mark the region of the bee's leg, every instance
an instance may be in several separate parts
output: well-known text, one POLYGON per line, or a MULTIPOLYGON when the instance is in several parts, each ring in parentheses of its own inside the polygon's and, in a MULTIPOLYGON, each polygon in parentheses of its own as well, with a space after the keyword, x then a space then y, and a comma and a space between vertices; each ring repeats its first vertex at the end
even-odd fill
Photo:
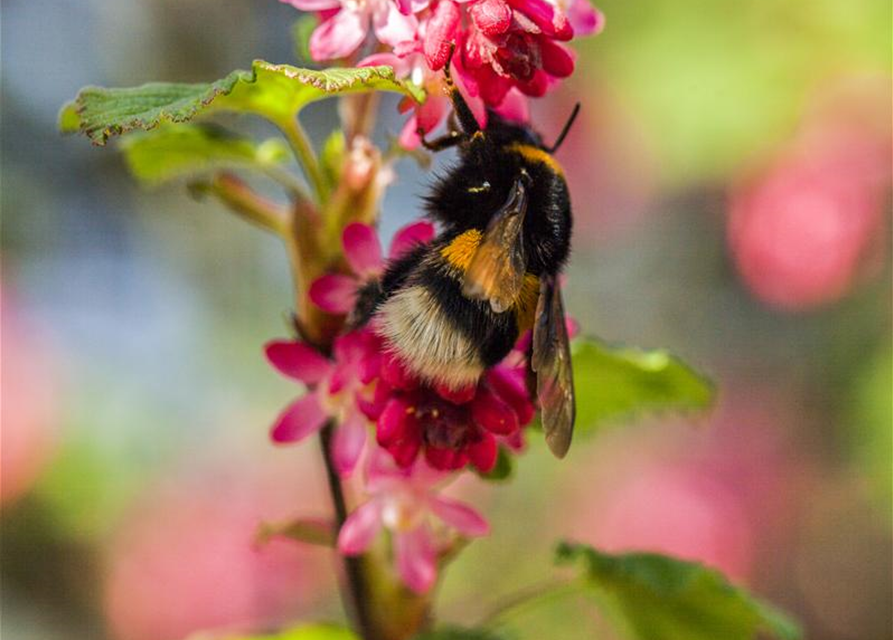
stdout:
POLYGON ((447 125, 448 131, 452 132, 461 133, 461 126, 454 110, 448 115, 447 125))
POLYGON ((444 73, 454 111, 463 131, 470 136, 480 130, 480 126, 471 109, 459 90, 452 78, 450 69, 453 56, 455 52, 455 43, 451 44, 449 56, 444 67, 444 73))
POLYGON ((465 139, 465 135, 457 131, 450 131, 446 134, 438 138, 431 140, 426 140, 424 130, 420 128, 417 132, 420 138, 421 143, 424 148, 430 151, 435 152, 443 150, 457 145, 465 139))

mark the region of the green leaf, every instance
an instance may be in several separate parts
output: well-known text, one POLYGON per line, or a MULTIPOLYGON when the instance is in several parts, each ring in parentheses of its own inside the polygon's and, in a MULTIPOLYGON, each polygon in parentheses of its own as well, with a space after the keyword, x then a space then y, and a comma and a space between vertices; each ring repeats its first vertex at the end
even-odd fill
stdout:
POLYGON ((261 167, 280 163, 288 159, 288 151, 280 140, 271 140, 259 145, 248 139, 234 135, 218 127, 207 124, 180 124, 176 125, 164 125, 148 132, 138 132, 122 140, 122 147, 129 169, 136 178, 149 185, 155 185, 181 177, 188 177, 218 169, 253 165, 261 167))
POLYGON ((109 137, 135 130, 150 130, 163 123, 185 123, 198 116, 223 111, 256 113, 280 125, 289 122, 306 104, 339 94, 377 90, 398 92, 418 100, 424 100, 424 91, 413 84, 397 80, 392 67, 334 68, 319 71, 255 61, 251 71, 235 71, 219 81, 206 84, 152 83, 138 87, 110 89, 89 86, 80 92, 74 101, 64 106, 59 116, 59 127, 64 132, 82 132, 98 145, 104 145, 109 137))
POLYGON ((239 82, 254 82, 251 72, 234 71, 223 79, 207 84, 149 83, 139 87, 109 89, 97 87, 87 87, 81 90, 75 100, 64 107, 60 117, 60 129, 64 132, 80 131, 89 137, 95 144, 102 145, 112 136, 139 129, 148 130, 166 122, 175 123, 187 122, 206 109, 218 96, 230 94, 239 82))
POLYGON ((577 404, 577 425, 582 429, 599 426, 604 422, 637 415, 643 412, 665 410, 696 410, 709 407, 715 394, 711 381, 665 350, 646 351, 630 348, 609 346, 599 341, 584 339, 574 342, 572 353, 577 404))
POLYGON ((785 640, 796 640, 802 636, 797 624, 784 614, 729 583, 721 573, 700 564, 651 553, 605 554, 585 545, 563 542, 557 548, 557 560, 562 563, 575 562, 582 564, 588 583, 605 594, 608 602, 627 624, 635 638, 647 640, 749 640, 764 632, 785 640))
MULTIPOLYGON (((333 625, 321 624, 304 626, 272 635, 254 636, 235 636, 231 638, 220 639, 222 640, 360 640, 352 631, 347 629, 333 625)), ((201 640, 199 636, 193 640, 201 640)))
POLYGON ((471 629, 451 626, 442 628, 434 631, 430 631, 414 637, 413 640, 504 640, 504 636, 497 635, 490 631, 481 629, 471 629))

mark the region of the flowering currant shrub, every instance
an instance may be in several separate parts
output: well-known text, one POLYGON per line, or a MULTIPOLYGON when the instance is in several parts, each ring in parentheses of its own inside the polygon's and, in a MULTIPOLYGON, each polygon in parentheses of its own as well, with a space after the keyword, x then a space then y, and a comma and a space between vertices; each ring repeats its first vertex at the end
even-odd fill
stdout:
MULTIPOLYGON (((710 405, 712 390, 707 380, 669 353, 611 346, 578 336, 587 332, 560 315, 560 277, 548 282, 558 307, 523 302, 525 279, 516 293, 518 339, 472 377, 449 374, 464 363, 448 361, 441 377, 426 376, 403 357, 368 298, 393 278, 392 265, 440 245, 444 224, 421 216, 397 232, 386 255, 376 232, 383 193, 395 179, 398 159, 428 136, 449 121, 447 139, 462 136, 456 121, 486 133, 490 125, 532 132, 526 103, 545 94, 573 72, 577 62, 568 42, 601 31, 604 17, 585 0, 287 0, 315 23, 304 45, 322 70, 256 60, 250 69, 207 84, 154 83, 127 89, 85 88, 59 114, 62 131, 82 133, 99 146, 116 136, 133 176, 150 186, 185 178, 194 195, 218 200, 232 211, 282 240, 289 257, 295 292, 292 322, 263 349, 272 368, 295 383, 294 397, 270 423, 272 443, 287 447, 318 438, 333 510, 330 521, 300 516, 288 523, 258 523, 264 541, 276 536, 331 549, 341 557, 339 573, 349 628, 311 621, 268 638, 373 640, 501 638, 515 608, 541 598, 546 604, 558 593, 591 593, 607 619, 621 622, 622 633, 649 639, 753 638, 760 633, 795 639, 798 628, 784 615, 732 585, 714 569, 650 553, 609 554, 571 542, 559 543, 554 560, 576 567, 541 589, 506 584, 507 598, 476 628, 452 626, 438 618, 432 594, 445 571, 470 540, 492 534, 486 515, 449 494, 456 480, 509 481, 527 449, 543 446, 542 430, 549 434, 548 402, 555 402, 555 389, 532 381, 543 327, 573 340, 562 369, 576 380, 576 429, 578 442, 601 423, 650 410, 696 410, 710 405), (398 93, 400 111, 408 114, 398 145, 382 150, 371 142, 377 92, 398 93), (338 99, 341 125, 316 149, 301 126, 300 112, 308 103, 338 99), (221 112, 260 117, 272 123, 282 136, 260 142, 238 132, 238 119, 214 120, 221 112), (260 194, 263 181, 282 190, 279 200, 260 194), (301 172, 289 171, 288 161, 295 160, 301 172)), ((562 176, 551 149, 536 140, 518 153, 562 176)), ((433 347, 448 327, 421 326, 433 347)), ((516 185, 519 199, 536 179, 523 172, 516 185)), ((573 426, 573 393, 562 396, 573 426)))

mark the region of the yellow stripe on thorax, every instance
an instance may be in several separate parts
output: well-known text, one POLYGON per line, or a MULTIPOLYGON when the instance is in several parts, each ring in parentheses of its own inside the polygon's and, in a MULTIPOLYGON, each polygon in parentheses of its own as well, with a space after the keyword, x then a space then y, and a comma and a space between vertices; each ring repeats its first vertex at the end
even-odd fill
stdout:
POLYGON ((478 247, 482 239, 482 234, 480 230, 476 229, 469 229, 458 236, 454 239, 445 247, 441 251, 441 255, 449 264, 463 272, 467 270, 478 247))
POLYGON ((542 164, 558 175, 563 176, 563 170, 553 156, 544 150, 534 146, 520 143, 514 143, 508 149, 518 154, 528 161, 534 163, 542 164))
MULTIPOLYGON (((458 236, 441 250, 441 256, 453 267, 463 272, 467 270, 482 239, 483 234, 477 229, 469 229, 458 236)), ((535 275, 528 273, 524 276, 523 285, 514 305, 514 310, 519 328, 521 332, 533 327, 540 288, 539 280, 535 275)))

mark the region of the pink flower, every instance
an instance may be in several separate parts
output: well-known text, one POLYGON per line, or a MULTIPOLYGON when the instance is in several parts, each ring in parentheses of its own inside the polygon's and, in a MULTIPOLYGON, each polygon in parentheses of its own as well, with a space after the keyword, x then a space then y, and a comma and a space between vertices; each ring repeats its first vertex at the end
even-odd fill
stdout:
POLYGON ((449 105, 443 94, 442 79, 439 72, 447 63, 455 46, 457 54, 451 59, 454 80, 483 127, 486 120, 485 106, 512 120, 527 121, 527 107, 523 96, 541 96, 559 80, 571 74, 574 68, 574 56, 563 44, 574 37, 599 33, 604 25, 604 16, 585 0, 281 0, 304 10, 320 12, 322 22, 311 36, 310 52, 316 60, 344 57, 354 52, 364 40, 371 24, 378 41, 389 46, 364 59, 359 65, 390 65, 400 78, 408 78, 426 90, 428 97, 422 104, 401 103, 401 111, 415 110, 399 137, 402 145, 410 149, 418 144, 418 131, 429 132, 442 122, 449 110, 449 105))
POLYGON ((409 376, 397 359, 386 355, 380 374, 393 390, 377 422, 377 442, 389 452, 400 467, 410 467, 421 450, 430 466, 444 471, 460 469, 470 463, 483 473, 494 469, 501 441, 514 450, 521 447, 520 429, 531 421, 535 411, 525 387, 523 367, 498 366, 488 371, 477 385, 459 391, 425 386, 409 376))
MULTIPOLYGON (((345 228, 342 237, 344 256, 353 275, 328 274, 319 278, 312 283, 309 293, 310 298, 320 309, 333 314, 346 314, 355 306, 357 289, 368 281, 376 278, 383 273, 385 264, 379 240, 373 227, 360 223, 352 223, 345 228)), ((434 235, 434 226, 425 220, 402 227, 396 234, 390 247, 389 260, 397 258, 417 244, 430 242, 434 235)))
POLYGON ((371 330, 365 329, 339 336, 334 343, 334 361, 327 359, 312 347, 300 341, 273 341, 265 347, 267 359, 279 372, 308 386, 310 391, 287 407, 276 420, 271 432, 272 441, 280 444, 300 441, 319 430, 330 418, 339 425, 333 440, 333 463, 342 476, 350 476, 365 446, 368 428, 383 410, 388 388, 378 381, 381 341, 371 330))
POLYGON ((883 188, 845 170, 846 166, 833 155, 786 159, 756 181, 735 193, 731 204, 728 238, 737 268, 749 288, 761 299, 773 305, 788 309, 803 309, 835 301, 844 296, 863 272, 866 263, 879 246, 877 242, 883 231, 883 188))
POLYGON ((588 0, 570 0, 570 2, 554 2, 550 0, 550 4, 554 5, 561 11, 565 13, 570 24, 573 29, 575 36, 580 36, 597 35, 604 29, 605 23, 605 18, 603 13, 592 5, 588 0))
POLYGON ((3 368, 6 373, 3 385, 3 403, 2 447, 0 454, 0 502, 5 504, 18 498, 29 490, 45 470, 58 448, 58 427, 63 423, 59 400, 61 388, 57 353, 43 328, 26 311, 9 286, 0 288, 1 325, 4 341, 3 368))
POLYGON ((553 17, 541 16, 543 23, 551 26, 551 32, 541 30, 541 26, 518 10, 512 9, 500 0, 487 0, 475 7, 482 7, 488 3, 502 6, 513 17, 507 22, 492 22, 489 15, 478 17, 478 13, 471 12, 472 25, 464 39, 462 63, 466 71, 466 80, 474 95, 478 95, 489 105, 500 105, 513 86, 526 95, 536 97, 543 96, 556 80, 570 75, 574 68, 574 60, 570 51, 558 42, 570 39, 572 30, 565 16, 553 11, 553 17), (553 23, 561 15, 557 26, 553 23))
POLYGON ((407 40, 412 40, 418 28, 418 22, 413 15, 404 15, 392 0, 280 0, 304 11, 320 12, 323 21, 312 34, 309 44, 310 53, 315 60, 326 60, 346 57, 355 51, 364 41, 371 26, 379 42, 393 46, 407 40))
MULTIPOLYGON (((360 62, 359 66, 387 65, 393 67, 398 78, 411 80, 416 84, 425 88, 427 95, 426 100, 420 104, 408 97, 401 101, 398 108, 402 114, 412 110, 413 114, 406 122, 398 138, 400 145, 407 149, 416 148, 420 143, 419 130, 426 134, 438 127, 446 118, 450 110, 450 102, 443 90, 443 81, 441 76, 431 71, 427 64, 425 57, 421 52, 422 44, 417 41, 404 43, 398 49, 402 54, 390 53, 373 54, 360 62)), ((483 114, 483 104, 477 105, 479 113, 483 114)))
POLYGON ((436 580, 438 555, 444 551, 449 542, 444 528, 451 529, 466 537, 477 537, 489 534, 489 526, 482 516, 469 506, 438 495, 436 487, 446 479, 445 475, 434 470, 421 460, 406 468, 398 468, 382 450, 376 450, 370 457, 367 469, 366 488, 370 498, 349 516, 339 533, 338 550, 345 555, 358 555, 366 551, 384 527, 392 533, 396 569, 401 579, 414 592, 423 593, 429 590, 436 580))
MULTIPOLYGON (((292 512, 294 496, 282 491, 284 485, 297 488, 312 486, 315 470, 311 464, 299 464, 310 460, 316 452, 306 452, 311 455, 294 463, 266 455, 262 464, 244 464, 255 457, 242 457, 240 464, 217 467, 190 459, 188 471, 174 472, 164 480, 152 482, 102 547, 104 567, 102 603, 111 638, 118 640, 179 640, 203 632, 204 637, 227 638, 261 628, 278 628, 297 615, 313 611, 321 595, 333 587, 324 562, 313 549, 277 538, 262 546, 253 544, 260 522, 284 518, 292 512)), ((310 489, 300 498, 308 509, 326 509, 326 502, 310 489)))

